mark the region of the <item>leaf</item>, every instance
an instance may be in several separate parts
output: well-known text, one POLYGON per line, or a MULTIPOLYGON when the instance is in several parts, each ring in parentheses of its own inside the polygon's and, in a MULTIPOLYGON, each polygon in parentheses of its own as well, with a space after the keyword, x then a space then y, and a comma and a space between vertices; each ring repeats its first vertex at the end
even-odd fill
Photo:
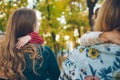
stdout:
POLYGON ((116 59, 116 60, 120 65, 120 60, 117 56, 116 59))
POLYGON ((116 55, 115 53, 116 56, 120 56, 120 51, 116 51, 116 55))
POLYGON ((80 76, 81 80, 84 80, 81 74, 80 76))
POLYGON ((115 62, 113 62, 114 67, 118 69, 119 67, 120 69, 120 65, 115 62))
POLYGON ((112 72, 112 69, 110 65, 108 68, 103 68, 99 70, 101 71, 97 73, 102 77, 100 78, 104 78, 104 80, 111 80, 112 77, 108 74, 112 72))
POLYGON ((90 69, 93 76, 95 76, 96 72, 96 70, 94 70, 92 66, 89 64, 90 69))

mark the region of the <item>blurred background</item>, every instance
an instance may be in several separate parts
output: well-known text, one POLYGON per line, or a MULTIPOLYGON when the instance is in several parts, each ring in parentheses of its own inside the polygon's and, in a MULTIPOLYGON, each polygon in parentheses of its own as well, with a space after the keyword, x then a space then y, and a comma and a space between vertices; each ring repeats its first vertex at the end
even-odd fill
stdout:
POLYGON ((60 66, 61 64, 61 62, 68 56, 70 51, 77 46, 80 45, 80 38, 85 32, 90 31, 94 28, 93 27, 92 16, 96 8, 100 7, 100 6, 103 0, 0 0, 0 34, 2 34, 2 32, 5 32, 7 21, 10 14, 15 10, 19 8, 27 7, 28 8, 35 9, 37 14, 37 16, 40 20, 40 27, 39 34, 44 38, 45 42, 44 44, 50 46, 54 52, 58 60, 60 66))

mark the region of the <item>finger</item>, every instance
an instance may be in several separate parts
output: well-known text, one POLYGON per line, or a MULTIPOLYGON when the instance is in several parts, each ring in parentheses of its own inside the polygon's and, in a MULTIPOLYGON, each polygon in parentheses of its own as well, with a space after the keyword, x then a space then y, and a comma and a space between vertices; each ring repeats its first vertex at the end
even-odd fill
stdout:
POLYGON ((19 40, 16 44, 16 48, 18 48, 18 47, 20 43, 20 42, 19 40))
POLYGON ((19 49, 23 47, 24 45, 24 43, 21 43, 19 47, 19 49))
POLYGON ((16 43, 16 48, 19 49, 22 47, 22 42, 20 41, 18 41, 17 45, 16 43))
POLYGON ((18 43, 16 46, 17 49, 20 49, 20 45, 22 44, 18 43))
POLYGON ((93 80, 93 76, 87 76, 86 78, 85 76, 85 80, 93 80))
POLYGON ((22 44, 20 44, 16 47, 19 49, 20 49, 20 45, 22 44))
POLYGON ((16 46, 16 49, 19 43, 17 42, 15 46, 16 46))
POLYGON ((100 79, 96 76, 95 75, 94 80, 98 80, 100 79))
POLYGON ((20 43, 18 47, 19 50, 22 46, 23 48, 24 43, 20 43))
POLYGON ((21 43, 21 39, 20 38, 16 39, 19 41, 16 43, 16 47, 21 43))

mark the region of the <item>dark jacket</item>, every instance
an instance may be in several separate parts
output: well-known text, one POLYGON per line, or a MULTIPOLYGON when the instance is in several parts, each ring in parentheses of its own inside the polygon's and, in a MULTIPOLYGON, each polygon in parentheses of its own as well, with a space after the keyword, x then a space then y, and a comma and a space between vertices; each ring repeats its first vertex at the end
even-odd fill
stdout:
POLYGON ((58 80, 58 78, 60 74, 60 72, 57 61, 54 55, 54 54, 51 49, 47 46, 43 47, 45 48, 40 48, 40 44, 39 47, 37 44, 37 49, 39 54, 42 55, 43 59, 43 62, 41 67, 38 66, 42 63, 41 62, 40 60, 36 61, 35 66, 35 71, 36 71, 38 75, 37 75, 33 72, 32 65, 32 60, 30 58, 29 54, 25 54, 26 66, 26 68, 24 72, 23 72, 27 80, 58 80), (40 49, 41 51, 43 53, 40 53, 40 49))

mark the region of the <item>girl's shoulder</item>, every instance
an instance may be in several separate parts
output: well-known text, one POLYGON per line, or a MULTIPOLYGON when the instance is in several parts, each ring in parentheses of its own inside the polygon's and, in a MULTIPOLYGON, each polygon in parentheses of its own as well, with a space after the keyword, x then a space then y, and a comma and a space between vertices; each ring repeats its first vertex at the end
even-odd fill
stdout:
POLYGON ((45 58, 48 58, 52 53, 52 51, 50 47, 48 46, 44 46, 40 44, 35 44, 35 45, 37 48, 37 52, 45 58))

